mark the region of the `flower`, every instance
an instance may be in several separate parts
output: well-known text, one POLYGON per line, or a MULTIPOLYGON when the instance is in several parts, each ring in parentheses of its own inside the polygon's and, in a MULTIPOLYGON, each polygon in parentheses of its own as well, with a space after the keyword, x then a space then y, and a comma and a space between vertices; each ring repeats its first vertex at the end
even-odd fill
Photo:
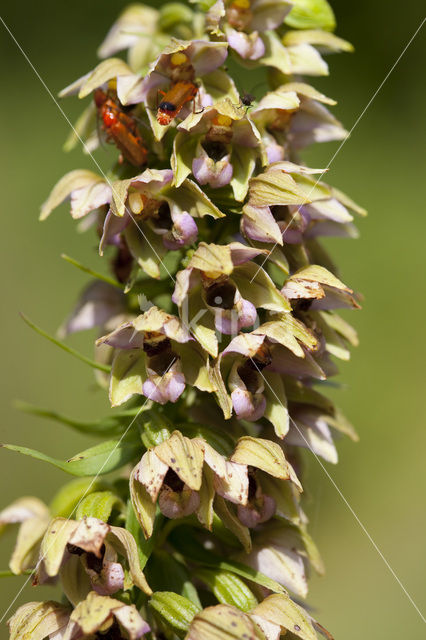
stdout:
POLYGON ((216 367, 217 377, 221 382, 218 386, 218 398, 226 419, 230 417, 233 409, 239 419, 256 421, 265 416, 273 425, 278 436, 283 438, 289 430, 289 420, 285 390, 282 374, 287 374, 303 379, 315 378, 324 379, 324 373, 314 357, 319 345, 318 339, 304 324, 289 314, 281 313, 277 319, 270 320, 249 333, 242 333, 234 338, 220 355, 216 367))
POLYGON ((105 282, 96 280, 90 283, 82 292, 76 306, 59 331, 59 335, 61 338, 73 333, 99 327, 107 330, 117 326, 128 314, 126 306, 126 299, 124 293, 116 287, 105 282))
POLYGON ((0 533, 5 528, 12 524, 19 523, 20 525, 16 543, 9 564, 10 569, 13 573, 18 575, 35 566, 38 556, 40 543, 44 535, 50 519, 50 513, 48 508, 42 501, 35 497, 23 497, 18 499, 0 512, 0 533))
MULTIPOLYGON (((118 256, 128 253, 150 277, 160 278, 160 263, 168 250, 176 250, 194 242, 198 233, 195 218, 201 218, 207 215, 217 218, 224 216, 195 183, 188 179, 183 181, 178 188, 172 186, 173 172, 169 169, 159 170, 148 169, 131 179, 111 182, 90 171, 80 170, 68 173, 59 181, 42 207, 40 219, 45 220, 54 209, 67 199, 71 199, 71 214, 74 219, 79 219, 90 214, 95 216, 90 220, 103 228, 100 243, 101 256, 105 246, 110 245, 117 247, 118 256)), ((123 280, 121 272, 117 271, 119 281, 123 280)))
POLYGON ((47 637, 51 640, 62 640, 71 612, 69 607, 54 601, 46 602, 30 602, 21 606, 7 622, 10 633, 10 640, 20 640, 27 637, 36 640, 42 640, 47 637))
POLYGON ((242 328, 253 326, 257 315, 256 308, 262 308, 277 311, 289 311, 289 305, 284 296, 280 295, 272 281, 263 269, 251 260, 265 251, 257 249, 235 242, 225 245, 208 244, 201 242, 184 270, 177 273, 173 300, 179 308, 180 317, 203 348, 215 358, 218 354, 218 340, 214 329, 226 335, 234 335, 242 328))
POLYGON ((120 405, 136 393, 141 394, 157 403, 176 402, 183 392, 187 383, 205 391, 212 391, 214 387, 210 380, 208 357, 191 337, 187 327, 177 318, 153 306, 148 310, 131 322, 124 323, 111 333, 99 339, 97 345, 107 344, 116 350, 112 365, 110 384, 110 398, 112 406, 120 405))
POLYGON ((242 59, 255 61, 264 56, 266 51, 266 44, 261 34, 266 31, 271 31, 280 26, 292 7, 291 3, 286 0, 277 0, 266 3, 262 0, 218 0, 210 9, 206 17, 208 29, 215 35, 225 35, 230 47, 240 55, 242 59))
MULTIPOLYGON (((167 91, 181 83, 181 86, 191 87, 193 101, 196 100, 198 110, 212 104, 212 97, 206 89, 209 83, 210 74, 217 72, 226 59, 228 52, 226 43, 218 42, 211 42, 196 39, 191 41, 172 39, 171 43, 166 47, 157 59, 150 67, 149 71, 139 83, 133 87, 126 99, 135 102, 143 102, 147 109, 147 113, 156 140, 161 140, 167 131, 168 127, 175 116, 171 115, 164 123, 157 122, 158 106, 158 91, 165 93, 164 100, 167 101, 167 91)), ((183 120, 190 114, 190 108, 184 103, 174 105, 173 113, 183 120)), ((226 83, 226 76, 224 72, 218 76, 226 83)), ((213 78, 217 79, 217 73, 213 78)))
POLYGON ((120 590, 136 585, 148 595, 151 591, 139 566, 137 547, 132 535, 125 529, 109 525, 94 517, 85 517, 80 521, 57 517, 52 520, 43 538, 40 549, 40 556, 34 581, 35 584, 43 584, 60 575, 63 587, 70 601, 76 604, 92 589, 103 595, 108 595, 120 590), (130 580, 125 578, 124 568, 117 560, 118 554, 123 555, 129 566, 130 580), (76 582, 76 574, 79 578, 76 582))
POLYGON ((361 215, 365 215, 365 211, 339 191, 310 176, 317 173, 323 174, 325 170, 308 168, 286 161, 272 163, 262 174, 250 179, 249 195, 248 202, 244 205, 241 226, 242 231, 250 240, 281 245, 299 244, 322 235, 346 235, 353 236, 352 217, 347 209, 351 209, 361 215))
POLYGON ((148 63, 157 57, 168 43, 171 36, 188 39, 196 35, 194 31, 194 14, 190 8, 180 3, 173 3, 156 9, 142 4, 133 4, 125 8, 111 28, 98 50, 99 57, 106 58, 126 48, 129 66, 136 72, 144 72, 148 63))
POLYGON ((202 112, 189 115, 178 127, 179 132, 175 139, 172 160, 178 186, 191 172, 200 185, 207 184, 213 188, 218 188, 231 184, 236 200, 243 200, 247 192, 247 182, 254 170, 260 142, 260 136, 254 125, 247 117, 244 109, 232 103, 229 97, 205 108, 202 112))
POLYGON ((130 640, 137 640, 150 632, 150 627, 137 610, 134 604, 127 605, 120 601, 109 597, 99 595, 93 591, 88 594, 86 599, 78 604, 71 614, 67 627, 63 636, 63 640, 79 640, 79 638, 90 637, 98 631, 110 633, 112 637, 116 636, 121 637, 121 633, 126 632, 130 640))
POLYGON ((318 551, 303 525, 299 527, 275 521, 269 521, 262 529, 253 533, 253 550, 247 555, 241 556, 242 560, 250 566, 286 587, 299 596, 306 597, 308 591, 307 580, 307 570, 311 564, 319 574, 324 574, 324 567, 318 551))
POLYGON ((211 530, 214 509, 231 529, 232 513, 217 504, 215 495, 237 505, 237 517, 244 526, 253 526, 257 523, 267 521, 275 512, 275 500, 262 493, 260 482, 265 475, 282 480, 291 480, 301 491, 301 486, 293 469, 287 461, 280 446, 270 441, 257 438, 245 437, 241 438, 229 459, 220 454, 202 438, 188 438, 176 430, 168 439, 146 452, 131 474, 131 495, 134 508, 146 536, 151 537, 155 513, 155 505, 157 501, 161 512, 169 518, 179 518, 195 513, 202 524, 211 530))
POLYGON ((305 83, 289 82, 266 94, 252 110, 250 116, 261 133, 266 152, 268 162, 272 163, 285 159, 289 150, 300 149, 315 142, 325 142, 333 140, 343 140, 348 134, 342 126, 323 105, 327 104, 332 105, 336 103, 305 83))

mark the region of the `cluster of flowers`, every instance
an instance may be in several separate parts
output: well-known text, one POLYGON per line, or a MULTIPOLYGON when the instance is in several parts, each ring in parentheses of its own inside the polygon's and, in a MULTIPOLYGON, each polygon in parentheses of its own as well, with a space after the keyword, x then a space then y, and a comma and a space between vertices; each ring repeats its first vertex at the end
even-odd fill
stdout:
POLYGON ((131 638, 206 640, 277 640, 283 635, 310 640, 328 632, 288 595, 306 598, 308 569, 323 573, 321 558, 308 532, 308 521, 301 504, 303 448, 331 463, 338 462, 334 439, 341 433, 357 439, 345 417, 318 389, 337 369, 333 358, 349 359, 349 346, 358 343, 355 331, 335 310, 358 307, 355 293, 336 276, 336 267, 318 240, 322 236, 356 236, 352 215, 366 213, 347 196, 321 180, 324 171, 300 165, 299 151, 312 143, 344 139, 347 133, 327 108, 335 102, 301 80, 301 75, 327 75, 323 53, 352 50, 350 44, 333 35, 334 16, 326 0, 201 0, 192 7, 175 2, 156 9, 134 3, 121 14, 98 51, 103 61, 60 95, 93 96, 66 144, 68 150, 83 140, 86 153, 109 141, 121 154, 109 173, 76 170, 62 177, 43 206, 42 219, 65 200, 71 201, 71 214, 84 230, 93 225, 98 233, 100 254, 109 253, 113 278, 100 276, 89 285, 61 330, 62 335, 96 327, 98 334, 94 363, 99 384, 108 388, 112 407, 126 406, 96 424, 65 422, 109 439, 62 464, 64 469, 83 477, 63 487, 48 508, 36 498, 22 498, 0 512, 0 524, 22 523, 9 567, 14 574, 32 571, 34 584, 60 582, 65 600, 24 604, 9 621, 11 639, 131 638), (246 67, 255 81, 268 76, 269 90, 261 99, 244 93, 234 80, 246 67), (123 468, 119 476, 105 482, 97 475, 123 468), (113 55, 127 49, 127 62, 113 55))

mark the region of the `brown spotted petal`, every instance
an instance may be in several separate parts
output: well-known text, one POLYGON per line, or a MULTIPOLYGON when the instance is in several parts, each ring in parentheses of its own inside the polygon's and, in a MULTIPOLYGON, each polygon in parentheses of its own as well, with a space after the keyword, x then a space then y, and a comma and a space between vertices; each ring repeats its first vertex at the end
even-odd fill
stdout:
MULTIPOLYGON (((285 634, 287 630, 293 635, 304 640, 318 640, 312 623, 312 619, 305 610, 290 599, 288 595, 284 594, 272 594, 265 599, 251 611, 251 617, 265 630, 270 629, 272 634, 275 626, 281 633, 285 634)), ((274 640, 280 636, 266 634, 267 640, 274 640)))
POLYGON ((206 463, 214 473, 214 488, 217 494, 233 503, 243 505, 247 503, 248 495, 248 482, 247 465, 229 461, 206 442, 201 441, 204 449, 204 458, 206 463))
POLYGON ((62 633, 68 622, 71 611, 69 607, 53 601, 45 602, 29 602, 20 607, 12 617, 7 622, 10 634, 9 640, 43 640, 47 637, 52 638, 63 638, 62 633))
POLYGON ((49 510, 45 504, 37 498, 33 497, 24 497, 17 500, 0 512, 0 532, 6 527, 11 524, 20 523, 19 529, 15 546, 10 561, 9 566, 12 572, 16 574, 20 574, 28 568, 33 568, 36 564, 38 555, 39 545, 45 533, 50 520, 50 515, 49 510))
POLYGON ((294 484, 302 491, 300 483, 293 469, 285 457, 282 449, 278 444, 266 439, 243 436, 239 440, 236 448, 231 458, 232 461, 248 465, 261 470, 269 475, 284 480, 291 479, 294 484))
POLYGON ((159 507, 163 514, 170 518, 182 517, 196 511, 200 503, 199 491, 201 487, 204 456, 202 440, 185 438, 180 432, 175 431, 170 438, 154 448, 146 452, 132 474, 132 498, 137 513, 146 535, 150 536, 152 532, 152 523, 153 513, 150 503, 154 503, 158 500, 159 507), (137 489, 135 482, 143 485, 145 494, 137 489))
POLYGON ((340 308, 355 308, 359 306, 352 295, 353 291, 349 288, 328 270, 322 266, 316 265, 311 265, 296 271, 285 283, 281 292, 290 299, 312 299, 310 309, 321 309, 326 310, 340 308))
POLYGON ((216 606, 206 608, 195 616, 192 621, 187 634, 184 640, 229 640, 233 639, 237 640, 265 640, 264 634, 249 616, 235 607, 225 604, 221 604, 216 606))
POLYGON ((152 502, 156 501, 169 467, 157 456, 154 449, 150 449, 145 453, 135 469, 135 479, 144 486, 151 498, 152 502))
POLYGON ((78 604, 72 613, 64 635, 62 640, 78 640, 81 638, 95 634, 99 631, 105 631, 112 627, 115 619, 123 630, 127 633, 130 640, 137 640, 150 631, 149 625, 145 622, 136 609, 135 605, 126 605, 120 601, 106 596, 102 596, 93 591, 88 594, 86 599, 78 604))
POLYGON ((101 550, 107 535, 110 530, 110 526, 102 521, 92 517, 86 517, 78 523, 78 525, 69 538, 68 543, 78 547, 88 553, 92 553, 99 558, 101 557, 101 550))

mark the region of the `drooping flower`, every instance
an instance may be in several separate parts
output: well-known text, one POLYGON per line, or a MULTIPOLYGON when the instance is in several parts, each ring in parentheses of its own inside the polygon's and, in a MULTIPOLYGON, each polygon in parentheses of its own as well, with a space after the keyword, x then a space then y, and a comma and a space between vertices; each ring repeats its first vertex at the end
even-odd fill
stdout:
POLYGON ((101 595, 108 595, 122 589, 136 585, 148 595, 151 591, 139 566, 136 544, 131 534, 125 529, 109 525, 93 517, 86 517, 78 521, 58 517, 52 520, 43 538, 40 549, 40 555, 35 578, 35 584, 43 584, 60 575, 63 587, 71 602, 76 604, 93 589, 101 595), (123 556, 128 566, 130 578, 126 578, 123 566, 118 560, 118 555, 123 556), (76 575, 80 576, 76 582, 76 575))
POLYGON ((119 253, 125 248, 149 276, 156 278, 160 277, 160 263, 167 251, 178 249, 194 242, 198 233, 195 219, 208 215, 219 218, 224 216, 195 183, 187 179, 178 188, 172 186, 173 174, 171 170, 146 169, 143 173, 127 180, 109 181, 90 171, 80 170, 68 173, 59 181, 42 207, 40 219, 45 220, 51 212, 65 200, 71 199, 71 214, 74 219, 79 219, 89 214, 94 217, 90 221, 103 228, 100 244, 101 255, 105 246, 110 245, 116 246, 119 253))
POLYGON ((256 320, 258 308, 284 312, 289 311, 289 306, 285 297, 279 294, 272 281, 262 267, 251 261, 257 256, 265 252, 260 249, 251 248, 238 242, 233 242, 228 245, 220 245, 200 243, 185 269, 177 273, 173 301, 178 305, 181 318, 204 349, 214 357, 218 354, 218 338, 214 330, 226 335, 236 335, 241 328, 253 326, 256 320))
POLYGON ((179 132, 175 138, 172 162, 178 185, 192 172, 199 185, 207 184, 213 188, 218 188, 231 184, 236 200, 243 200, 247 192, 247 182, 254 170, 257 156, 259 152, 260 136, 254 125, 247 117, 244 109, 232 103, 231 99, 226 98, 205 109, 201 112, 190 115, 178 127, 179 132))
POLYGON ((322 235, 353 235, 352 216, 347 209, 351 209, 362 215, 366 212, 339 191, 312 176, 316 174, 323 174, 325 170, 308 168, 286 161, 271 163, 266 171, 250 180, 249 195, 248 202, 244 205, 241 226, 242 231, 246 237, 257 242, 292 245, 302 243, 322 235))
POLYGON ((306 597, 308 591, 307 580, 307 572, 310 565, 320 574, 324 574, 324 567, 318 551, 311 538, 307 533, 304 526, 298 527, 282 523, 271 521, 260 530, 253 534, 253 549, 249 555, 241 556, 246 563, 286 587, 299 596, 306 597))
POLYGON ((97 328, 104 330, 111 330, 119 324, 123 322, 128 314, 125 295, 121 290, 105 282, 96 280, 90 283, 83 291, 75 307, 58 332, 61 338, 76 332, 97 328))
POLYGON ((133 4, 124 9, 110 29, 98 50, 99 57, 107 58, 123 50, 127 50, 127 57, 129 65, 134 72, 144 72, 148 64, 157 57, 169 42, 171 37, 190 39, 197 36, 195 32, 196 22, 192 9, 182 3, 172 3, 156 9, 142 4, 133 4))
POLYGON ((233 409, 238 418, 255 422, 264 416, 272 423, 278 436, 283 438, 289 430, 289 420, 285 389, 282 374, 289 374, 301 379, 324 378, 324 373, 315 360, 315 354, 319 344, 315 335, 302 323, 289 314, 281 314, 278 319, 271 319, 249 333, 242 333, 234 338, 220 355, 216 368, 219 381, 217 396, 226 418, 230 418, 233 409))
POLYGON ((146 107, 155 139, 161 141, 174 117, 177 112, 182 121, 191 113, 191 109, 196 111, 212 104, 213 99, 209 91, 209 83, 213 75, 214 84, 222 82, 227 86, 227 74, 219 69, 226 59, 228 52, 226 43, 201 40, 188 41, 172 39, 171 43, 167 46, 152 65, 142 81, 133 87, 127 99, 133 102, 142 102, 146 107), (169 104, 168 90, 179 85, 182 89, 190 91, 192 107, 185 102, 181 104, 169 104), (167 104, 163 107, 171 114, 162 124, 157 121, 158 108, 162 102, 167 104), (162 101, 158 105, 158 96, 160 90, 164 95, 162 101))
POLYGON ((99 631, 102 635, 106 632, 113 636, 122 637, 123 632, 127 634, 130 640, 137 640, 150 632, 150 626, 140 615, 134 604, 127 605, 119 600, 100 595, 93 591, 88 594, 87 598, 78 604, 71 614, 67 627, 63 636, 63 640, 79 640, 80 638, 91 637, 99 631))
POLYGON ((68 623, 71 612, 70 607, 53 601, 46 602, 29 602, 21 606, 7 622, 10 634, 10 640, 22 640, 22 638, 31 638, 34 640, 43 640, 47 637, 51 640, 62 640, 68 623))
POLYGON ((268 163, 289 159, 288 152, 301 149, 315 142, 325 142, 344 139, 347 133, 339 121, 335 119, 324 105, 335 105, 335 101, 328 98, 307 84, 294 82, 289 82, 266 94, 252 110, 249 115, 261 133, 266 152, 268 163))
POLYGON ((97 345, 108 344, 116 350, 112 365, 110 385, 110 398, 112 406, 120 405, 135 394, 141 394, 153 401, 162 404, 169 402, 176 402, 183 392, 187 384, 194 386, 203 391, 210 391, 214 388, 210 379, 208 357, 191 337, 188 328, 180 319, 152 306, 149 310, 131 322, 127 322, 97 341, 97 345))
POLYGON ((246 437, 241 438, 229 459, 220 454, 210 445, 201 438, 189 439, 176 430, 167 440, 147 451, 133 471, 131 477, 131 494, 134 508, 147 538, 152 534, 156 501, 163 515, 173 519, 196 513, 199 519, 207 528, 211 529, 216 495, 238 506, 236 515, 242 524, 250 527, 261 521, 269 520, 275 513, 275 500, 262 492, 260 482, 265 475, 282 480, 289 480, 301 491, 301 486, 293 469, 286 460, 282 449, 277 444, 263 439, 246 437))
POLYGON ((48 508, 42 501, 35 497, 23 497, 18 499, 0 512, 0 533, 7 527, 13 524, 18 524, 20 525, 15 546, 9 563, 9 567, 14 574, 20 574, 36 565, 40 543, 44 535, 50 519, 50 513, 48 508))
POLYGON ((284 18, 292 8, 291 3, 286 0, 276 0, 267 4, 262 0, 217 0, 207 14, 207 28, 215 35, 225 35, 230 47, 244 60, 256 61, 265 56, 269 44, 268 33, 263 36, 264 32, 270 32, 282 25, 284 18))

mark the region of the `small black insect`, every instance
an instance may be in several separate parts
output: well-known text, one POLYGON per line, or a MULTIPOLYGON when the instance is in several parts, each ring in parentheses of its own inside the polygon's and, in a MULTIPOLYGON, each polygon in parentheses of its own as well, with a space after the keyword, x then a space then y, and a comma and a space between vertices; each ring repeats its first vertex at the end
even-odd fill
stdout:
POLYGON ((244 93, 240 98, 242 105, 247 106, 245 107, 250 107, 255 100, 255 96, 252 94, 248 93, 244 93))

